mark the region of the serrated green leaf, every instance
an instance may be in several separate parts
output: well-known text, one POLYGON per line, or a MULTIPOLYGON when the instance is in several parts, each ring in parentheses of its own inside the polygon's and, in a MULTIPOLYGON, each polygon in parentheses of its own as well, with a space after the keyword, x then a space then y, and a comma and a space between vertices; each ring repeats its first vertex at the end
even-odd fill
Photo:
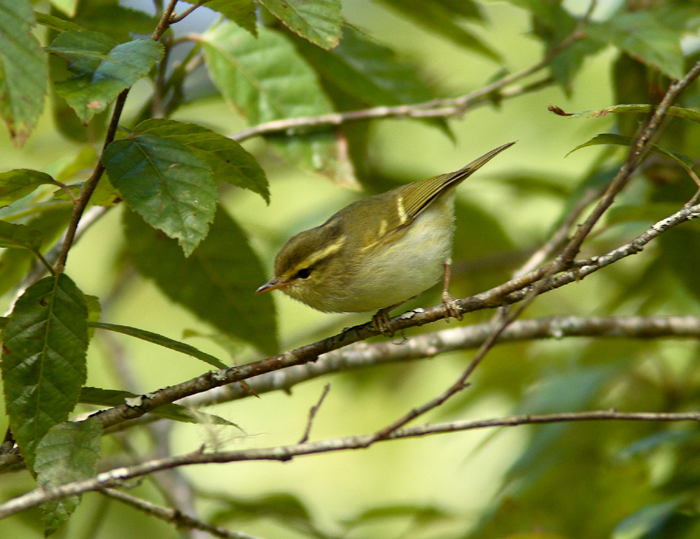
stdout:
MULTIPOLYGON (((233 426, 240 429, 238 425, 216 415, 191 410, 184 406, 172 403, 170 403, 149 411, 149 414, 165 419, 169 419, 181 422, 190 423, 201 423, 233 426)), ((88 387, 83 387, 79 401, 79 403, 113 407, 121 405, 125 403, 125 399, 138 399, 142 397, 127 391, 88 387)))
POLYGON ((170 237, 177 239, 187 257, 207 235, 216 210, 217 193, 209 164, 186 146, 169 138, 141 135, 131 138, 114 141, 105 149, 102 160, 112 183, 120 192, 131 208, 138 212, 150 225, 161 230, 170 237))
MULTIPOLYGON (((101 442, 102 426, 96 418, 91 418, 80 422, 64 422, 53 426, 37 445, 35 467, 38 484, 45 488, 51 488, 67 483, 91 478, 96 474, 98 461, 101 453, 101 442)), ((68 519, 80 503, 82 497, 78 495, 47 503, 42 506, 42 519, 45 523, 45 538, 59 529, 68 519)))
POLYGON ((330 49, 338 45, 342 31, 341 0, 260 0, 261 4, 286 25, 290 30, 318 46, 326 49, 330 49))
MULTIPOLYGON (((257 36, 256 15, 256 7, 253 0, 210 0, 204 6, 220 13, 240 26, 244 28, 254 35, 257 36)), ((189 3, 195 3, 194 1, 189 3)))
POLYGON ((21 147, 36 125, 43 108, 47 85, 48 71, 46 58, 39 43, 32 33, 32 27, 35 23, 32 7, 28 0, 0 0, 0 115, 4 118, 14 144, 21 147))
POLYGON ((269 203, 269 187, 264 171, 255 158, 238 143, 211 130, 195 124, 179 122, 167 119, 151 119, 141 123, 134 128, 134 133, 138 135, 151 135, 165 138, 176 141, 188 147, 207 162, 211 168, 214 180, 227 182, 242 188, 248 189, 259 194, 269 203))
MULTIPOLYGON (((470 32, 458 24, 460 11, 455 10, 453 3, 436 1, 424 2, 408 2, 404 0, 380 0, 390 6, 419 25, 448 39, 454 43, 469 50, 496 61, 502 61, 501 56, 474 34, 470 32)), ((467 18, 475 18, 474 15, 467 18)))
POLYGON ((131 336, 161 346, 165 347, 196 358, 209 364, 219 369, 227 369, 228 366, 212 355, 206 353, 190 345, 177 341, 156 333, 141 329, 127 326, 95 322, 88 324, 93 328, 109 330, 131 336))
POLYGON ((262 265, 250 247, 244 233, 223 208, 219 208, 209 234, 192 256, 184 258, 174 242, 152 230, 134 212, 125 212, 124 217, 128 248, 134 263, 141 274, 155 281, 156 285, 170 298, 220 330, 252 344, 268 354, 278 351, 277 333, 274 306, 271 297, 266 301, 258 301, 264 297, 252 295, 259 283, 267 280, 262 265))
POLYGON ((4 221, 0 221, 0 248, 20 248, 25 249, 37 253, 42 241, 41 233, 37 230, 24 225, 13 224, 4 221))
POLYGON ((644 63, 655 67, 670 77, 680 79, 684 74, 684 59, 680 44, 682 32, 663 25, 650 13, 645 11, 634 11, 636 12, 618 13, 607 21, 602 23, 590 23, 586 28, 586 33, 592 38, 604 43, 609 43, 644 63))
POLYGON ((4 344, 2 359, 2 371, 7 412, 10 417, 10 424, 14 438, 19 446, 29 470, 33 472, 36 446, 52 426, 65 421, 77 402, 80 390, 86 379, 86 355, 88 342, 86 301, 82 293, 68 276, 61 274, 55 277, 47 277, 30 286, 17 301, 3 334, 4 344))
POLYGON ((55 184, 54 179, 48 174, 34 170, 28 169, 16 169, 0 173, 0 206, 5 206, 27 195, 43 184, 55 184))
POLYGON ((209 30, 202 35, 203 48, 210 75, 226 101, 244 115, 252 125, 277 119, 319 115, 332 112, 332 108, 319 83, 314 72, 298 54, 290 42, 283 36, 269 29, 261 28, 257 39, 234 23, 223 23, 209 30))
POLYGON ((59 35, 46 50, 68 59, 68 67, 76 75, 54 85, 58 94, 65 99, 84 123, 88 122, 97 114, 105 110, 123 90, 130 87, 139 79, 146 75, 163 55, 163 45, 149 39, 138 39, 117 45, 111 38, 98 32, 80 31, 66 31, 59 35))

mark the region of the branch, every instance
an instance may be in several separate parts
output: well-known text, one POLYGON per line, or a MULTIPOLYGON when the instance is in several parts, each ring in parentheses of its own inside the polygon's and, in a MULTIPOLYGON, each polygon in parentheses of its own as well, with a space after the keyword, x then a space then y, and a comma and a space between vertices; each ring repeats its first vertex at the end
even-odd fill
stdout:
MULTIPOLYGON (((284 369, 249 379, 248 383, 255 393, 260 394, 281 390, 288 390, 300 383, 331 374, 387 364, 431 358, 443 353, 477 348, 483 343, 493 329, 489 322, 470 326, 463 326, 410 337, 397 346, 389 341, 374 343, 360 343, 320 356, 317 361, 284 369)), ((583 317, 567 316, 515 321, 499 335, 498 344, 527 341, 538 339, 561 339, 569 337, 601 337, 634 339, 671 338, 700 338, 700 317, 692 316, 648 317, 583 317)), ((251 392, 237 384, 220 387, 206 393, 184 399, 181 404, 195 409, 249 397, 251 392)))
MULTIPOLYGON (((7 517, 51 501, 123 484, 125 480, 132 479, 170 468, 200 464, 266 460, 287 462, 298 456, 358 449, 363 449, 374 442, 375 434, 368 434, 278 447, 210 453, 199 451, 183 455, 151 460, 132 466, 118 468, 98 474, 95 478, 69 483, 49 489, 39 488, 10 500, 0 505, 0 519, 7 517)), ((630 421, 700 421, 700 412, 657 413, 653 412, 619 412, 615 410, 599 410, 595 411, 534 415, 521 415, 474 421, 459 421, 425 425, 404 429, 391 433, 387 438, 375 441, 385 441, 444 433, 496 427, 580 421, 619 420, 630 421)))
POLYGON ((160 506, 144 500, 111 488, 103 488, 97 490, 102 494, 110 498, 115 499, 147 514, 176 525, 177 528, 194 529, 205 531, 215 536, 230 539, 259 539, 247 534, 232 531, 225 528, 209 524, 200 520, 186 515, 175 509, 160 506))
MULTIPOLYGON (((125 404, 99 412, 95 415, 106 428, 128 419, 134 419, 160 406, 210 389, 281 369, 314 361, 323 354, 378 335, 378 331, 368 323, 350 328, 334 336, 259 361, 214 372, 210 372, 182 383, 150 393, 142 398, 140 406, 129 406, 125 404)), ((657 223, 644 233, 630 242, 604 255, 581 262, 578 266, 551 279, 544 291, 552 290, 581 279, 625 257, 640 252, 647 243, 672 227, 700 216, 700 205, 683 208, 671 216, 657 223)), ((546 275, 549 270, 548 266, 518 277, 492 289, 468 298, 457 300, 457 305, 462 314, 514 303, 522 300, 528 292, 528 287, 546 275)), ((409 311, 391 319, 388 324, 389 330, 395 332, 445 319, 445 306, 441 304, 428 309, 409 311)))
POLYGON ((494 102, 516 97, 554 84, 554 79, 549 76, 530 84, 500 91, 501 87, 510 84, 516 80, 530 74, 528 69, 503 79, 474 92, 456 98, 438 99, 416 104, 392 106, 380 106, 361 110, 307 117, 300 117, 266 122, 231 135, 230 139, 240 142, 258 136, 280 133, 291 135, 354 122, 390 118, 440 118, 461 116, 468 110, 494 102))

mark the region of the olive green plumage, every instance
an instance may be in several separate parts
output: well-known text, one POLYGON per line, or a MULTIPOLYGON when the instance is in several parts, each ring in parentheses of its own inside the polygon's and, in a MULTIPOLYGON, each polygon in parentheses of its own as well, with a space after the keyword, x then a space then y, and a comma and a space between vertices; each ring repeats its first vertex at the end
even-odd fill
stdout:
POLYGON ((454 202, 456 186, 499 153, 515 143, 509 143, 491 151, 457 171, 408 184, 388 192, 363 199, 343 208, 320 226, 304 231, 291 238, 278 253, 274 266, 274 277, 258 289, 257 293, 278 289, 316 309, 328 312, 365 312, 394 306, 414 297, 440 280, 450 263, 454 226, 454 202))

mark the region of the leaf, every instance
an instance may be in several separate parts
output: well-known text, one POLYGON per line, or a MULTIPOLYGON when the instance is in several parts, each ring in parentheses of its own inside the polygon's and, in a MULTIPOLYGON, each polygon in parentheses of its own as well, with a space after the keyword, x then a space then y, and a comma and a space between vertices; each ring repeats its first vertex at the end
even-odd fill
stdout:
POLYGON ((118 5, 120 2, 113 0, 94 0, 92 1, 78 1, 78 11, 73 19, 74 22, 95 32, 100 32, 107 35, 118 42, 125 42, 131 40, 134 34, 150 35, 160 20, 142 10, 132 9, 118 5))
POLYGON ((167 119, 151 119, 141 123, 134 128, 134 132, 140 135, 151 135, 166 138, 180 143, 187 147, 209 164, 215 181, 223 181, 250 190, 259 194, 269 203, 269 189, 267 179, 264 171, 255 158, 238 143, 211 130, 195 124, 179 122, 167 119))
POLYGON ((4 119, 15 145, 21 147, 35 126, 43 109, 48 77, 48 71, 46 58, 39 43, 32 33, 32 28, 35 24, 32 8, 29 0, 0 0, 0 76, 0 114, 4 119))
POLYGON ((56 92, 65 99, 84 123, 88 122, 97 114, 105 110, 123 90, 130 87, 139 79, 146 75, 163 56, 163 45, 149 39, 139 39, 119 44, 103 33, 87 31, 66 31, 56 37, 47 50, 68 60, 68 69, 76 75, 64 81, 55 84, 56 92))
POLYGON ((16 169, 0 173, 0 206, 4 206, 22 198, 32 192, 38 187, 43 184, 55 184, 54 179, 48 174, 34 170, 26 169, 16 169))
POLYGON ((696 300, 700 299, 700 283, 697 270, 700 263, 700 229, 693 223, 681 227, 677 227, 661 235, 658 239, 660 250, 659 259, 683 284, 688 291, 694 296, 696 300))
POLYGON ((77 402, 80 390, 86 379, 86 355, 88 343, 86 301, 82 293, 68 276, 61 274, 55 277, 47 277, 30 286, 17 301, 3 334, 2 371, 6 405, 14 438, 19 446, 29 470, 33 472, 36 446, 52 426, 65 421, 77 402))
MULTIPOLYGON (((216 415, 191 410, 183 405, 169 403, 148 412, 150 414, 165 419, 169 419, 181 422, 199 424, 201 423, 233 426, 240 429, 238 425, 216 415)), ((79 403, 113 407, 124 404, 126 399, 139 399, 143 397, 127 391, 88 387, 83 387, 79 400, 79 403)))
MULTIPOLYGON (((204 6, 220 13, 240 26, 248 31, 255 36, 257 36, 256 15, 256 7, 253 0, 210 0, 204 6)), ((194 0, 190 3, 195 4, 194 0)))
POLYGON ((426 2, 408 2, 404 0, 381 0, 386 4, 403 14, 417 24, 448 39, 458 45, 495 61, 502 62, 501 56, 474 34, 468 31, 458 24, 459 16, 468 13, 475 13, 467 18, 481 18, 477 7, 471 2, 464 2, 464 4, 472 4, 474 10, 465 11, 466 6, 461 8, 455 8, 455 4, 451 2, 430 1, 426 2))
POLYGON ((265 6, 273 15, 279 19, 292 31, 323 49, 330 49, 338 45, 342 31, 341 0, 260 0, 261 4, 265 6))
POLYGON ((227 369, 228 366, 215 357, 185 343, 171 339, 162 335, 141 329, 127 326, 95 322, 91 322, 89 327, 108 330, 120 333, 141 339, 145 341, 189 355, 207 363, 219 369, 227 369))
MULTIPOLYGON (((610 113, 622 114, 629 113, 638 113, 649 114, 653 112, 657 107, 653 105, 643 104, 623 104, 601 109, 580 111, 566 114, 572 118, 589 117, 603 117, 610 113)), ((700 123, 700 112, 691 109, 674 106, 668 108, 667 117, 676 117, 685 119, 700 123)))
POLYGON ((147 135, 141 135, 130 138, 114 141, 105 149, 102 160, 112 183, 120 192, 131 208, 138 212, 150 225, 161 230, 169 237, 177 239, 186 256, 190 255, 207 234, 216 210, 217 193, 209 165, 186 146, 176 141, 165 138, 147 135))
POLYGON ((153 280, 165 295, 224 332, 254 345, 266 353, 275 353, 278 349, 274 305, 271 298, 267 301, 258 301, 264 297, 252 295, 258 285, 266 280, 262 265, 250 247, 244 233, 221 206, 212 225, 209 235, 189 258, 184 258, 173 242, 146 226, 138 216, 131 212, 125 212, 124 217, 128 248, 134 263, 141 274, 153 280))
MULTIPOLYGON (((100 457, 102 427, 100 422, 93 417, 80 422, 64 422, 53 426, 37 445, 35 467, 39 485, 44 488, 51 488, 67 483, 91 478, 96 474, 98 461, 100 457)), ((42 519, 45 523, 45 536, 49 536, 60 528, 68 519, 80 503, 81 496, 77 495, 44 504, 42 519)))
POLYGON ((664 535, 657 535, 662 529, 666 522, 672 517, 683 500, 679 498, 668 502, 645 506, 638 510, 621 521, 612 533, 612 539, 641 539, 654 536, 662 537, 664 535))
POLYGON ((684 59, 680 44, 682 32, 663 25, 650 12, 640 11, 617 13, 607 21, 602 23, 592 23, 586 26, 586 33, 592 38, 604 43, 609 43, 633 57, 644 63, 655 67, 670 77, 678 79, 682 78, 684 74, 684 59))
MULTIPOLYGON (((633 138, 627 136, 609 133, 605 133, 597 135, 585 143, 578 146, 569 152, 567 156, 575 151, 588 146, 613 144, 627 146, 631 146, 634 142, 633 138)), ((691 177, 700 186, 700 181, 694 171, 692 170, 695 164, 692 158, 674 151, 652 144, 651 146, 653 151, 669 158, 678 163, 691 177)))
POLYGON ((226 101, 244 115, 252 125, 277 119, 319 115, 332 112, 332 108, 318 82, 316 75, 285 37, 269 29, 261 28, 257 39, 233 23, 223 23, 205 32, 202 37, 206 63, 211 77, 226 101))
POLYGON ((0 221, 0 248, 22 248, 37 253, 42 242, 41 233, 37 230, 24 225, 13 224, 4 221, 0 221))
POLYGON ((622 204, 611 207, 606 213, 606 224, 610 225, 635 221, 657 222, 673 214, 679 210, 679 204, 659 202, 661 203, 650 203, 639 205, 628 205, 622 204))
POLYGON ((367 106, 408 104, 426 101, 434 97, 430 88, 421 80, 419 72, 411 65, 400 61, 394 51, 386 46, 380 45, 362 36, 358 31, 348 27, 344 29, 343 38, 339 46, 333 50, 325 51, 300 40, 297 45, 300 51, 321 76, 356 98, 367 106))
POLYGON ((48 28, 59 32, 71 30, 83 30, 82 27, 74 23, 63 19, 59 17, 38 12, 34 12, 37 23, 48 28))

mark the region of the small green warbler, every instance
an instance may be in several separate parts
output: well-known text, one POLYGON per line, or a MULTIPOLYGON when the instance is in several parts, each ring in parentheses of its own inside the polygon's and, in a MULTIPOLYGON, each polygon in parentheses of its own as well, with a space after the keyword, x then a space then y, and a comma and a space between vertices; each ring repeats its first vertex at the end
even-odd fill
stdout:
POLYGON ((256 294, 278 289, 295 299, 323 312, 363 312, 379 310, 373 318, 373 325, 385 334, 389 311, 429 288, 443 278, 444 285, 442 299, 447 309, 447 315, 461 319, 461 314, 448 291, 454 228, 454 208, 456 186, 502 151, 512 146, 512 142, 494 149, 457 171, 414 182, 384 193, 355 202, 340 210, 321 225, 302 232, 291 238, 277 254, 274 264, 274 277, 256 290, 256 294))

